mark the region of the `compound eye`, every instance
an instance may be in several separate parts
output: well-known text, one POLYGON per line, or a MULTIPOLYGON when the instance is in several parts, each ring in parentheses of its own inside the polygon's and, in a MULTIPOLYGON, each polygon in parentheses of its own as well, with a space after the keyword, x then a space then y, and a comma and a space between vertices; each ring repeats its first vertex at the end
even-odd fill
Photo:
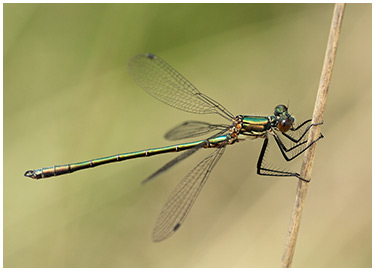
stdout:
POLYGON ((274 115, 275 114, 277 116, 282 115, 280 114, 284 113, 288 111, 288 108, 284 105, 281 104, 275 107, 274 115))
POLYGON ((279 131, 284 132, 282 133, 289 131, 291 127, 292 123, 292 121, 290 119, 286 118, 285 119, 281 119, 278 124, 278 127, 279 131))

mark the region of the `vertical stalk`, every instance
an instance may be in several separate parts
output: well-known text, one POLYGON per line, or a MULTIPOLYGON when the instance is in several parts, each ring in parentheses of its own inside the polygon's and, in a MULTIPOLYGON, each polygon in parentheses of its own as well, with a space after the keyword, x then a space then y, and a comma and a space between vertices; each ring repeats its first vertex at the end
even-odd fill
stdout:
MULTIPOLYGON (((319 123, 323 122, 324 111, 326 103, 328 91, 333 69, 343 18, 345 6, 345 4, 335 4, 331 25, 322 71, 315 105, 312 119, 312 123, 319 123)), ((298 183, 296 195, 286 241, 283 252, 281 266, 284 267, 291 267, 300 224, 308 187, 308 183, 300 180, 298 183)), ((313 144, 305 153, 304 159, 301 169, 301 177, 305 179, 311 179, 311 175, 315 154, 316 144, 313 144)), ((310 130, 307 144, 318 137, 320 134, 321 126, 313 126, 310 130)))

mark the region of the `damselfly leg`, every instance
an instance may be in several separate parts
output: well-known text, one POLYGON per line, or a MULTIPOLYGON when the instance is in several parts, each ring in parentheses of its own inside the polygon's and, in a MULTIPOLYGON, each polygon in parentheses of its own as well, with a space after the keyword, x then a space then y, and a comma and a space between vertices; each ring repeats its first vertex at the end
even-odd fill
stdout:
MULTIPOLYGON (((322 123, 318 124, 310 124, 305 130, 299 138, 300 139, 296 139, 289 135, 283 132, 282 133, 286 138, 295 143, 298 143, 289 148, 287 148, 278 135, 274 130, 270 134, 273 136, 282 155, 287 162, 291 161, 307 150, 313 144, 324 137, 322 134, 316 139, 306 146, 307 140, 300 141, 305 137, 306 133, 310 130, 310 128, 317 125, 321 125, 322 123), (290 157, 286 154, 291 151, 295 151, 295 153, 290 157)), ((263 165, 265 153, 268 145, 268 137, 266 136, 264 140, 262 148, 258 159, 257 168, 257 172, 259 175, 270 176, 279 176, 283 177, 294 176, 304 181, 308 182, 311 180, 307 180, 301 177, 298 173, 289 171, 272 169, 267 167, 263 165)), ((296 131, 312 120, 307 120, 296 128, 290 131, 296 131)))

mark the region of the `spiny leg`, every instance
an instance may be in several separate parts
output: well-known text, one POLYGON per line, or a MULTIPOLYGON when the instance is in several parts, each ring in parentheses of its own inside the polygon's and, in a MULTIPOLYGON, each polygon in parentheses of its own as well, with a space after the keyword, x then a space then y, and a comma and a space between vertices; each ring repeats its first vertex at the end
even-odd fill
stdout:
POLYGON ((317 139, 314 140, 309 144, 301 150, 299 151, 291 157, 288 157, 286 153, 308 142, 306 140, 289 149, 287 149, 280 139, 276 133, 274 133, 273 136, 283 156, 285 160, 289 162, 297 157, 306 150, 313 144, 324 137, 321 133, 317 139))
MULTIPOLYGON (((310 129, 311 127, 320 125, 324 124, 322 123, 324 122, 316 124, 311 124, 307 127, 306 128, 302 134, 298 139, 293 138, 292 136, 285 133, 282 133, 283 137, 284 136, 295 143, 297 143, 303 139, 303 138, 310 129)), ((297 127, 296 128, 292 128, 291 131, 296 131, 302 127, 306 124, 312 120, 310 119, 311 120, 307 120, 297 127)))
POLYGON ((268 138, 267 136, 264 140, 257 164, 257 173, 258 175, 267 176, 271 176, 290 177, 296 177, 304 181, 308 182, 310 181, 302 178, 301 178, 299 174, 294 172, 290 172, 286 171, 276 170, 268 168, 262 166, 265 154, 268 144, 268 138))
POLYGON ((278 146, 282 148, 285 153, 286 151, 286 153, 291 151, 297 148, 306 143, 307 143, 307 140, 305 140, 289 148, 287 148, 281 139, 275 131, 273 131, 273 135, 277 141, 278 142, 281 144, 278 146))
POLYGON ((309 122, 313 121, 311 120, 313 119, 309 119, 300 124, 295 128, 291 128, 292 131, 297 131, 298 130, 302 127, 309 122))

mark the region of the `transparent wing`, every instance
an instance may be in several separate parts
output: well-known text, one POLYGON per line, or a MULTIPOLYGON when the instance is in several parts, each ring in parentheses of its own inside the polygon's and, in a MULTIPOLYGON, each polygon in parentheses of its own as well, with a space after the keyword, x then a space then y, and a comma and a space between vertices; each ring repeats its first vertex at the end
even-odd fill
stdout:
POLYGON ((156 242, 161 241, 171 236, 181 225, 189 212, 199 193, 203 187, 210 173, 224 152, 225 148, 225 144, 223 147, 216 149, 189 172, 180 182, 175 188, 162 210, 156 222, 153 232, 153 240, 156 242))
POLYGON ((198 145, 195 147, 185 151, 181 154, 170 161, 147 178, 141 182, 144 184, 150 181, 160 174, 164 172, 179 162, 190 156, 196 152, 198 150, 204 147, 208 144, 207 142, 203 142, 199 145, 198 145))
POLYGON ((228 125, 212 124, 204 122, 196 121, 187 121, 170 130, 164 137, 168 140, 178 140, 195 137, 200 136, 207 134, 211 132, 227 130, 232 126, 228 125))
POLYGON ((151 95, 157 99, 171 106, 184 111, 200 114, 218 114, 229 120, 233 119, 233 115, 220 104, 203 94, 187 80, 169 65, 160 58, 151 54, 144 54, 133 57, 128 64, 129 73, 138 84, 151 95))

